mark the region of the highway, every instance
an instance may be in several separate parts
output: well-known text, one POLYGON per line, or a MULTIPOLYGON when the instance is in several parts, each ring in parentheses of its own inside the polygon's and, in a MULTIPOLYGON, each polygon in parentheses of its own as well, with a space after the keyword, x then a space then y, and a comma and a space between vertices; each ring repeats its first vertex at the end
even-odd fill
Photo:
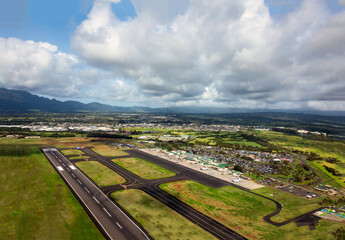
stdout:
POLYGON ((92 182, 77 168, 55 148, 41 148, 42 151, 56 170, 76 196, 106 238, 117 240, 131 240, 135 239, 142 240, 153 239, 132 220, 117 206, 92 182))

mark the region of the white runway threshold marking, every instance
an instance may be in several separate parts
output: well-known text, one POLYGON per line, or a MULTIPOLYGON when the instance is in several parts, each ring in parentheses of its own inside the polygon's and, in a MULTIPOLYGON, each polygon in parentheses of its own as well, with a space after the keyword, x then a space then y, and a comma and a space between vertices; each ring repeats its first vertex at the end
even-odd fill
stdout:
POLYGON ((73 170, 77 169, 76 168, 75 166, 71 165, 68 166, 73 170))
POLYGON ((110 217, 111 217, 110 213, 104 208, 103 209, 109 216, 110 217))
POLYGON ((101 203, 93 196, 93 199, 99 204, 101 203))
POLYGON ((120 227, 118 228, 122 229, 122 227, 117 221, 116 224, 120 227))
POLYGON ((57 166, 57 168, 59 171, 63 171, 63 168, 61 166, 57 166))

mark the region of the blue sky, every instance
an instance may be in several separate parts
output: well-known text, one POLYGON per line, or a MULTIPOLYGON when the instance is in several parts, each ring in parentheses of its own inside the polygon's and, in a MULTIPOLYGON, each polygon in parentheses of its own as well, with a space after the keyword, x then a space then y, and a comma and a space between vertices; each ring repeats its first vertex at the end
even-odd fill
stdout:
MULTIPOLYGON (((92 0, 60 0, 56 1, 38 0, 0 0, 0 37, 15 37, 27 40, 42 41, 46 41, 56 45, 63 51, 69 51, 70 38, 76 28, 86 17, 92 6, 92 0)), ((112 4, 113 10, 120 19, 124 21, 129 17, 135 17, 136 15, 134 7, 129 0, 124 0, 118 4, 112 4)))
POLYGON ((204 106, 300 109, 345 110, 344 83, 345 67, 340 63, 345 61, 345 0, 235 0, 216 0, 211 2, 204 0, 123 0, 116 4, 117 0, 61 0, 57 1, 37 0, 0 0, 0 52, 0 87, 28 90, 36 94, 63 99, 73 99, 85 102, 96 101, 117 105, 176 106, 204 106))
MULTIPOLYGON (((42 41, 46 41, 56 45, 63 51, 69 51, 70 38, 76 28, 86 17, 92 6, 92 0, 60 0, 56 1, 38 0, 0 0, 0 37, 15 37, 27 40, 42 41)), ((294 10, 301 4, 301 0, 264 0, 268 6, 272 16, 276 16, 283 15, 294 10)), ((126 21, 130 17, 136 17, 136 12, 134 7, 130 0, 123 0, 117 4, 112 4, 112 8, 114 12, 122 21, 126 21)), ((326 4, 331 12, 338 12, 343 10, 344 6, 339 5, 336 0, 325 0, 326 4)))

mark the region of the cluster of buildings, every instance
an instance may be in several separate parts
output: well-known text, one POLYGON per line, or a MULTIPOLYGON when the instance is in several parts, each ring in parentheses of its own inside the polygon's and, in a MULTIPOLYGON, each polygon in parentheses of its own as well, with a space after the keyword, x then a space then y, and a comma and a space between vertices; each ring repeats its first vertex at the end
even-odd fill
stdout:
POLYGON ((12 135, 7 135, 5 136, 6 138, 15 139, 23 138, 28 139, 38 139, 42 137, 38 136, 26 136, 18 134, 10 134, 12 135))
POLYGON ((338 194, 339 193, 337 189, 334 188, 329 185, 325 185, 319 184, 315 186, 314 189, 325 193, 331 196, 334 196, 338 194))
POLYGON ((167 135, 156 136, 148 135, 145 135, 138 137, 138 139, 143 140, 157 140, 165 142, 178 141, 182 141, 187 140, 191 137, 188 135, 181 135, 177 136, 167 135))
POLYGON ((235 125, 209 125, 197 123, 192 123, 188 124, 184 123, 175 124, 169 123, 154 123, 150 122, 152 123, 133 123, 121 124, 117 125, 117 127, 122 128, 142 128, 161 129, 182 130, 203 131, 218 131, 237 132, 243 130, 244 128, 243 126, 235 125))
POLYGON ((228 163, 234 166, 240 166, 243 171, 250 172, 254 171, 264 175, 269 174, 273 174, 277 173, 277 169, 272 167, 270 164, 272 161, 280 163, 284 161, 287 162, 294 162, 294 159, 289 155, 281 154, 277 153, 263 152, 252 151, 232 150, 224 148, 207 146, 199 146, 197 147, 193 147, 185 148, 184 150, 189 153, 198 155, 205 156, 211 159, 214 159, 218 162, 228 163))
POLYGON ((59 124, 44 124, 36 123, 38 124, 22 125, 0 125, 0 127, 5 128, 18 128, 27 129, 33 132, 65 132, 69 131, 86 132, 115 132, 119 131, 118 129, 113 127, 114 126, 103 124, 82 124, 78 123, 72 124, 63 123, 59 124))
POLYGON ((206 170, 210 168, 214 169, 220 172, 222 172, 222 174, 231 174, 234 176, 239 176, 243 173, 233 170, 233 165, 228 163, 220 162, 215 159, 209 158, 209 157, 192 154, 181 150, 168 151, 162 150, 163 153, 170 158, 177 160, 183 160, 188 162, 191 164, 196 164, 200 165, 200 170, 206 170))
POLYGON ((253 159, 254 162, 266 162, 266 163, 270 161, 279 162, 284 162, 282 161, 289 162, 294 162, 294 160, 291 156, 287 155, 280 154, 274 153, 265 152, 247 151, 235 150, 237 151, 233 151, 233 154, 239 155, 241 157, 245 156, 250 158, 253 159))

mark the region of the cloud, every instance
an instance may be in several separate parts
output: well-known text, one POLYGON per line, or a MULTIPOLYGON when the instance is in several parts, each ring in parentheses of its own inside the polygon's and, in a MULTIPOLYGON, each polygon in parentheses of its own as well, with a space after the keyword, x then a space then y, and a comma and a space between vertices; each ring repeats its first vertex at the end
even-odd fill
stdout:
MULTIPOLYGON (((53 96, 80 96, 114 104, 162 106, 175 106, 198 105, 229 107, 300 109, 308 108, 326 110, 343 110, 345 106, 345 33, 342 28, 345 24, 345 12, 332 13, 321 0, 306 0, 279 18, 272 17, 265 0, 216 0, 212 1, 200 0, 180 1, 158 0, 132 0, 137 16, 124 21, 118 19, 112 9, 112 4, 117 4, 120 0, 95 0, 88 16, 77 28, 71 40, 72 47, 77 55, 63 53, 55 46, 48 43, 25 41, 13 38, 0 40, 0 85, 15 88, 22 88, 53 96)), ((278 4, 280 1, 272 0, 270 4, 278 4)))
POLYGON ((338 0, 339 5, 345 5, 345 0, 338 0))
POLYGON ((30 91, 35 93, 59 97, 70 97, 81 94, 80 89, 84 88, 84 83, 95 83, 99 71, 91 68, 84 68, 80 61, 76 56, 58 51, 58 47, 49 43, 45 42, 24 41, 16 38, 0 38, 0 86, 13 89, 21 89, 30 91))

